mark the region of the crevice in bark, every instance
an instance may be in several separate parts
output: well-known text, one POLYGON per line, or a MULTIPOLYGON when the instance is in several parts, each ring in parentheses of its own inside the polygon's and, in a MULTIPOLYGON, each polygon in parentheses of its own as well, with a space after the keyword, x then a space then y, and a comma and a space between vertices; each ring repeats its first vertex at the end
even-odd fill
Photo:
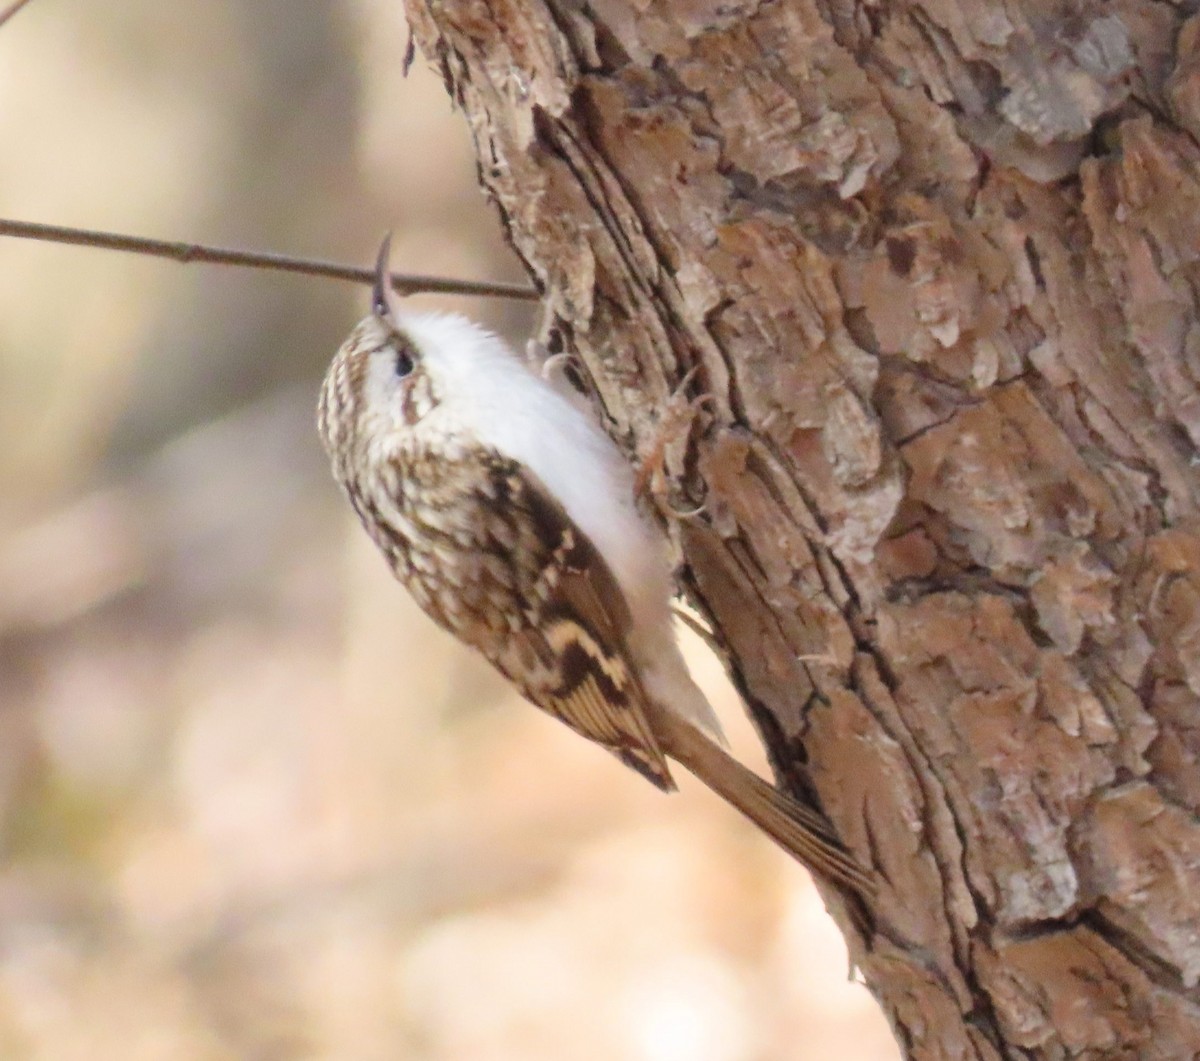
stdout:
POLYGON ((1078 922, 1092 930, 1098 938, 1118 952, 1128 961, 1135 966, 1151 981, 1159 987, 1188 1001, 1191 1005, 1200 1007, 1200 990, 1188 987, 1183 983, 1178 970, 1159 959, 1151 950, 1144 946, 1134 933, 1126 930, 1111 920, 1097 907, 1083 912, 1078 922))
POLYGON ((675 489, 705 496, 704 519, 672 523, 690 593, 712 626, 780 777, 821 802, 853 848, 887 877, 875 936, 851 937, 856 959, 912 1057, 1178 1057, 1200 1052, 1200 1009, 1182 977, 1200 968, 1187 928, 1200 894, 1192 772, 1200 754, 1189 724, 1200 695, 1200 539, 1195 455, 1200 188, 1200 66, 1179 42, 1186 11, 1117 3, 1058 12, 1026 4, 874 7, 791 0, 728 7, 582 6, 409 0, 418 34, 472 120, 484 177, 568 344, 579 350, 626 448, 648 450, 675 381, 698 362, 715 400, 711 421, 676 441, 665 469, 675 489))

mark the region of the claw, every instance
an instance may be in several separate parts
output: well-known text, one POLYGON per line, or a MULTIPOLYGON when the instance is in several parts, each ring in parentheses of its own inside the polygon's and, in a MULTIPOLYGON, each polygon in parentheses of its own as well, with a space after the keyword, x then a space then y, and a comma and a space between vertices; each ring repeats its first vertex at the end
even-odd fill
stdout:
POLYGON ((664 480, 667 447, 690 432, 696 416, 705 405, 716 400, 714 396, 706 393, 694 398, 684 400, 684 392, 698 372, 699 366, 693 366, 674 389, 666 404, 666 409, 656 429, 654 442, 647 456, 642 460, 635 478, 635 492, 638 497, 654 494, 672 515, 680 519, 692 518, 702 513, 707 505, 705 501, 694 508, 684 510, 677 508, 666 495, 664 480))

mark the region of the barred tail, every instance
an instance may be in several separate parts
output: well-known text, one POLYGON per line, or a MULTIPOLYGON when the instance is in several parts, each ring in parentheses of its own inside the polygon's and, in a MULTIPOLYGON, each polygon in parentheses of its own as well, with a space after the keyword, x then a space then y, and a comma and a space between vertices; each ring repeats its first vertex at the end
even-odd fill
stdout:
POLYGON ((875 893, 875 880, 844 848, 823 816, 774 787, 734 759, 720 747, 670 711, 662 709, 655 712, 654 727, 662 742, 663 750, 753 822, 777 843, 805 866, 832 882, 858 894, 869 903, 875 893))

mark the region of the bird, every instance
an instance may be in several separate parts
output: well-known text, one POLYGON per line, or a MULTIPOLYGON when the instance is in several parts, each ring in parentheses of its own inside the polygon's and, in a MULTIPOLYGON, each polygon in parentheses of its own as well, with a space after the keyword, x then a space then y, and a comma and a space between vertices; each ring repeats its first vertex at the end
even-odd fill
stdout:
POLYGON ((729 754, 716 713, 687 671, 672 625, 672 576, 663 532, 637 508, 633 472, 616 444, 592 417, 514 353, 504 341, 461 315, 408 311, 391 285, 388 237, 379 249, 370 311, 338 350, 321 385, 317 426, 336 478, 370 538, 417 603, 437 624, 480 653, 533 704, 607 750, 664 792, 676 789, 668 761, 679 763, 812 871, 865 900, 875 892, 874 878, 846 849, 823 814, 765 781, 729 754))

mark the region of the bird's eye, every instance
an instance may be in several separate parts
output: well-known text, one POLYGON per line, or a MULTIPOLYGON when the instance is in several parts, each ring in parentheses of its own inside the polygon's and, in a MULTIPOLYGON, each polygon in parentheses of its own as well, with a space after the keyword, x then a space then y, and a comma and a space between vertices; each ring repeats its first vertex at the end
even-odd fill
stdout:
POLYGON ((411 353, 406 346, 401 346, 396 350, 395 365, 395 373, 398 378, 404 378, 411 374, 415 367, 415 363, 411 353))

